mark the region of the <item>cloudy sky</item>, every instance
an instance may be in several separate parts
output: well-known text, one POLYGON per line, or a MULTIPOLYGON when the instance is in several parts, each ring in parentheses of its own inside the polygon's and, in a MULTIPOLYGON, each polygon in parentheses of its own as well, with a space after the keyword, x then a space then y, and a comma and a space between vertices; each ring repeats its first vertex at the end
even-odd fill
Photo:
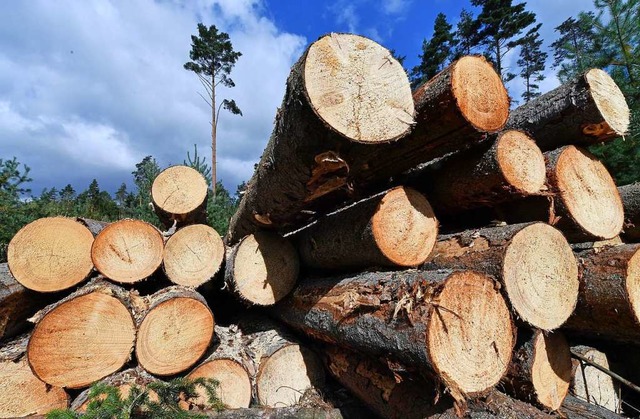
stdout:
MULTIPOLYGON (((255 0, 91 0, 76 1, 25 0, 0 2, 0 110, 0 159, 16 158, 31 167, 33 193, 37 195, 46 187, 61 188, 69 182, 80 192, 96 177, 102 189, 114 192, 122 182, 132 185, 131 172, 144 156, 153 155, 163 167, 181 163, 196 143, 202 155, 210 156, 210 110, 198 93, 203 91, 195 75, 183 69, 190 49, 190 35, 195 33, 197 23, 212 24, 229 33, 235 49, 243 53, 232 73, 236 87, 219 92, 219 97, 234 99, 243 111, 243 118, 222 112, 218 128, 218 173, 227 188, 234 192, 237 184, 250 177, 270 134, 276 109, 281 102, 289 69, 308 44, 327 32, 353 32, 368 36, 407 57, 405 64, 409 69, 417 64, 423 38, 430 37, 436 13, 443 12, 454 25, 462 8, 470 8, 468 1, 440 0, 333 0, 311 1, 255 0)), ((555 38, 553 28, 578 11, 592 9, 592 0, 528 0, 528 6, 543 24, 542 34, 547 46, 555 38)), ((558 84, 550 69, 542 90, 548 90, 558 84)), ((517 79, 509 86, 512 96, 517 97, 523 88, 517 79)))

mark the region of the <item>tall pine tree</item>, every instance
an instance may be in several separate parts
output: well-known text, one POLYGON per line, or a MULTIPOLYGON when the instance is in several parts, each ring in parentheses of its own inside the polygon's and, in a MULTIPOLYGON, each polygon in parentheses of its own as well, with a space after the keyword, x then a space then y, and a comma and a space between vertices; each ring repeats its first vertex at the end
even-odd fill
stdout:
POLYGON ((456 26, 456 30, 454 34, 455 44, 453 55, 453 59, 457 59, 463 56, 472 54, 478 46, 480 41, 478 37, 478 31, 480 26, 480 22, 474 18, 472 13, 466 9, 462 9, 459 20, 456 26))
POLYGON ((540 95, 539 86, 537 83, 544 79, 543 73, 546 66, 547 53, 541 50, 542 43, 539 32, 541 24, 538 24, 527 32, 527 33, 522 39, 520 47, 519 57, 517 64, 520 68, 520 73, 525 85, 525 90, 522 94, 522 98, 526 102, 540 95))
POLYGON ((563 82, 568 80, 592 67, 599 67, 603 65, 597 61, 603 61, 597 57, 601 48, 601 43, 595 31, 595 15, 591 12, 587 13, 581 11, 576 18, 570 17, 554 29, 559 33, 559 37, 551 44, 554 56, 553 67, 558 69, 558 78, 563 82))
POLYGON ((452 25, 447 22, 446 17, 443 13, 439 13, 436 18, 434 23, 433 34, 429 41, 425 39, 422 46, 422 53, 419 57, 421 61, 419 65, 413 68, 411 75, 412 85, 415 87, 425 82, 433 77, 445 67, 449 62, 453 54, 453 47, 455 44, 454 34, 452 32, 452 25))

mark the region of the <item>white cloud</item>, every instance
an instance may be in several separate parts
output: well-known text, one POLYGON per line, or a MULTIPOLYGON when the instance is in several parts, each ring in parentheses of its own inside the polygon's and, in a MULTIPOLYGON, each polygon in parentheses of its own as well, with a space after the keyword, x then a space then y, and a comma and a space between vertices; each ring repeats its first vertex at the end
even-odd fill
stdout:
POLYGON ((411 0, 382 0, 382 6, 385 13, 391 15, 395 15, 405 12, 411 2, 411 0))

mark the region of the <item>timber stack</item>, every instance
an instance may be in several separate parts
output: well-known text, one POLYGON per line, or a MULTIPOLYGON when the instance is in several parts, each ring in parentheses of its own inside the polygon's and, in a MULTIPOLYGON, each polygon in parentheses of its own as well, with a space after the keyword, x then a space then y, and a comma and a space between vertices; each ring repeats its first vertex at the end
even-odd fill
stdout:
MULTIPOLYGON (((388 418, 452 417, 619 417, 632 403, 620 389, 620 376, 633 376, 612 362, 625 346, 640 344, 640 245, 632 243, 640 237, 640 184, 617 188, 606 168, 584 147, 625 135, 630 113, 622 94, 608 74, 596 68, 513 110, 501 78, 482 56, 464 56, 412 92, 404 69, 384 47, 362 36, 330 33, 311 44, 292 68, 270 138, 224 238, 206 224, 207 182, 197 170, 181 165, 162 171, 151 188, 152 204, 165 231, 145 221, 127 219, 110 223, 61 217, 42 218, 24 226, 8 245, 8 264, 0 265, 0 390, 0 417, 15 417, 69 407, 83 413, 89 404, 88 386, 100 381, 118 388, 123 395, 174 377, 215 379, 222 403, 242 416, 244 408, 295 406, 314 388, 341 384, 378 416, 388 418)), ((214 408, 204 388, 196 396, 179 401, 183 409, 200 411, 214 408)))

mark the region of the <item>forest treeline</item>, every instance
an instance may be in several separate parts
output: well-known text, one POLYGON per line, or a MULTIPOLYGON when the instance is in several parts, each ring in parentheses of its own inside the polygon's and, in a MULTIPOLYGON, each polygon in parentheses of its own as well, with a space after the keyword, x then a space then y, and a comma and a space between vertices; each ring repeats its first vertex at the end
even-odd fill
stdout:
MULTIPOLYGON (((640 180, 640 167, 637 163, 640 149, 640 0, 594 0, 593 10, 579 12, 553 29, 554 39, 542 39, 540 30, 545 23, 537 21, 537 16, 527 8, 526 3, 509 0, 470 0, 470 7, 457 16, 436 15, 431 37, 423 40, 422 51, 417 53, 421 63, 407 71, 414 87, 428 80, 462 55, 481 54, 491 61, 507 86, 522 82, 522 95, 511 98, 517 106, 541 95, 540 83, 551 70, 563 82, 580 75, 587 69, 595 67, 604 69, 613 77, 625 95, 632 113, 629 135, 602 146, 594 146, 590 150, 601 158, 620 185, 640 180)), ((162 169, 151 155, 146 157, 132 170, 134 189, 130 191, 124 182, 114 195, 100 189, 98 181, 94 179, 85 191, 77 192, 72 185, 44 190, 38 195, 32 194, 28 166, 9 156, 0 156, 0 261, 5 259, 7 244, 20 227, 37 218, 55 215, 80 216, 107 221, 130 217, 142 219, 160 225, 149 204, 151 183, 162 169)), ((242 184, 233 195, 217 181, 216 196, 208 201, 209 223, 221 234, 226 234, 229 220, 237 206, 242 184)), ((196 148, 192 157, 188 152, 184 163, 198 169, 211 183, 211 169, 197 153, 196 148)), ((402 62, 405 57, 397 57, 402 62)))

